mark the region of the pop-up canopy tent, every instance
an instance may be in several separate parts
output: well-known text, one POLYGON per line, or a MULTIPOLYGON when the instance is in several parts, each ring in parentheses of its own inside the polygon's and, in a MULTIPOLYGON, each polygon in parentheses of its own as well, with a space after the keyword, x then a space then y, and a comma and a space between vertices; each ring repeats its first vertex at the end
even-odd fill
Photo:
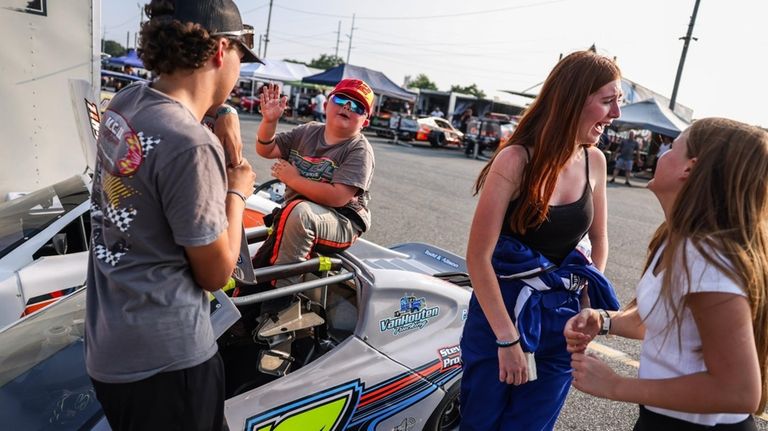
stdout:
POLYGON ((300 81, 303 77, 321 72, 321 69, 311 68, 303 64, 293 63, 280 60, 267 59, 263 59, 264 64, 252 63, 242 65, 240 71, 240 78, 268 81, 272 81, 291 82, 300 81))
POLYGON ((406 90, 396 84, 381 72, 358 66, 343 64, 338 66, 317 74, 304 77, 302 82, 333 86, 343 79, 348 78, 355 78, 365 81, 373 90, 376 95, 383 96, 387 96, 412 102, 416 100, 417 95, 406 90))
POLYGON ((118 57, 113 57, 108 60, 109 64, 121 65, 122 66, 127 65, 136 68, 144 68, 143 63, 140 58, 139 59, 135 49, 129 49, 125 55, 118 57))
POLYGON ((634 103, 621 107, 621 117, 613 121, 615 126, 636 127, 645 129, 671 137, 677 137, 689 124, 680 118, 665 106, 661 105, 656 99, 649 99, 640 102, 634 103))

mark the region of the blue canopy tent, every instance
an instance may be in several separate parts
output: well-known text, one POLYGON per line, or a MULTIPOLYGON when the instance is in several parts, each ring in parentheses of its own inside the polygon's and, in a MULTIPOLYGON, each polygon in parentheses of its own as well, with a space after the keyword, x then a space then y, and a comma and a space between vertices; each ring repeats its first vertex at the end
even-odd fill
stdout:
POLYGON ((667 107, 662 105, 655 99, 649 99, 627 105, 621 107, 621 117, 613 121, 613 125, 617 126, 642 128, 671 137, 677 137, 683 130, 689 126, 687 122, 681 119, 667 107))
POLYGON ((334 86, 343 79, 348 78, 355 78, 365 81, 373 90, 376 95, 390 97, 404 100, 414 102, 417 95, 406 90, 397 85, 381 72, 358 66, 343 64, 338 66, 317 74, 304 77, 303 82, 330 86, 334 86))
POLYGON ((127 65, 136 68, 143 68, 143 62, 138 57, 137 53, 135 49, 129 49, 125 55, 118 57, 114 57, 110 58, 107 62, 111 64, 123 66, 127 65))

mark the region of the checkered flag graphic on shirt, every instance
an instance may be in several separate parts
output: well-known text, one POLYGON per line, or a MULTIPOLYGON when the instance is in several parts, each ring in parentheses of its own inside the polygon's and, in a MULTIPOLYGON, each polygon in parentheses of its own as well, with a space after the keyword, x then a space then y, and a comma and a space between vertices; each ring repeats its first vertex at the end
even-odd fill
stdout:
POLYGON ((94 256, 98 259, 114 267, 119 261, 122 256, 126 254, 125 252, 118 252, 114 253, 109 250, 103 245, 98 244, 93 247, 94 256))
POLYGON ((108 206, 104 214, 106 215, 107 219, 111 222, 122 232, 126 232, 129 228, 131 223, 134 219, 137 213, 136 209, 128 209, 116 208, 108 206))
POLYGON ((163 140, 158 137, 152 137, 154 136, 145 137, 144 132, 140 132, 136 134, 139 137, 142 149, 143 158, 146 158, 147 154, 158 144, 163 140))

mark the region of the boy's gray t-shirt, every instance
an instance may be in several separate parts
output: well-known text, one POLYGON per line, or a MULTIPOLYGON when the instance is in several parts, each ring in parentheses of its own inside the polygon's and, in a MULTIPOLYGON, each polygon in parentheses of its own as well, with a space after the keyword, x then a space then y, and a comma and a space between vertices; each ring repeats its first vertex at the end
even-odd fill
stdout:
POLYGON ((142 380, 160 372, 183 369, 195 366, 211 358, 217 349, 211 326, 208 293, 196 284, 184 248, 211 244, 227 227, 225 208, 226 174, 223 150, 217 138, 196 120, 192 113, 181 104, 144 84, 133 84, 117 94, 102 119, 98 143, 98 155, 92 194, 92 238, 87 280, 86 365, 89 375, 98 381, 120 383, 142 380))
MULTIPOLYGON (((342 208, 335 208, 343 215, 349 218, 361 232, 367 231, 372 223, 368 203, 370 199, 369 192, 375 164, 373 150, 366 137, 361 133, 342 143, 331 145, 327 144, 324 138, 325 124, 310 122, 286 132, 276 134, 275 141, 280 150, 282 158, 287 160, 296 167, 302 177, 321 182, 345 184, 359 189, 358 194, 342 208)), ((298 196, 296 192, 287 187, 286 202, 298 196)))

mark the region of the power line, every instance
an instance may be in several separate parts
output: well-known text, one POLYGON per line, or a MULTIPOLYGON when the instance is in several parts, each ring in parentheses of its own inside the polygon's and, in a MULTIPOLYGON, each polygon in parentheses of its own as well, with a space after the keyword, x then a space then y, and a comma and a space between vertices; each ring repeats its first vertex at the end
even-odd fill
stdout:
MULTIPOLYGON (((357 17, 357 19, 370 20, 424 20, 450 18, 496 13, 504 11, 515 10, 564 2, 569 0, 552 0, 541 3, 541 1, 529 4, 477 11, 472 11, 450 14, 419 16, 390 16, 386 17, 378 16, 369 16, 357 17)), ((319 12, 312 12, 304 10, 291 8, 283 6, 275 6, 277 7, 294 12, 317 16, 321 16, 337 18, 347 18, 343 15, 331 14, 319 12)))

